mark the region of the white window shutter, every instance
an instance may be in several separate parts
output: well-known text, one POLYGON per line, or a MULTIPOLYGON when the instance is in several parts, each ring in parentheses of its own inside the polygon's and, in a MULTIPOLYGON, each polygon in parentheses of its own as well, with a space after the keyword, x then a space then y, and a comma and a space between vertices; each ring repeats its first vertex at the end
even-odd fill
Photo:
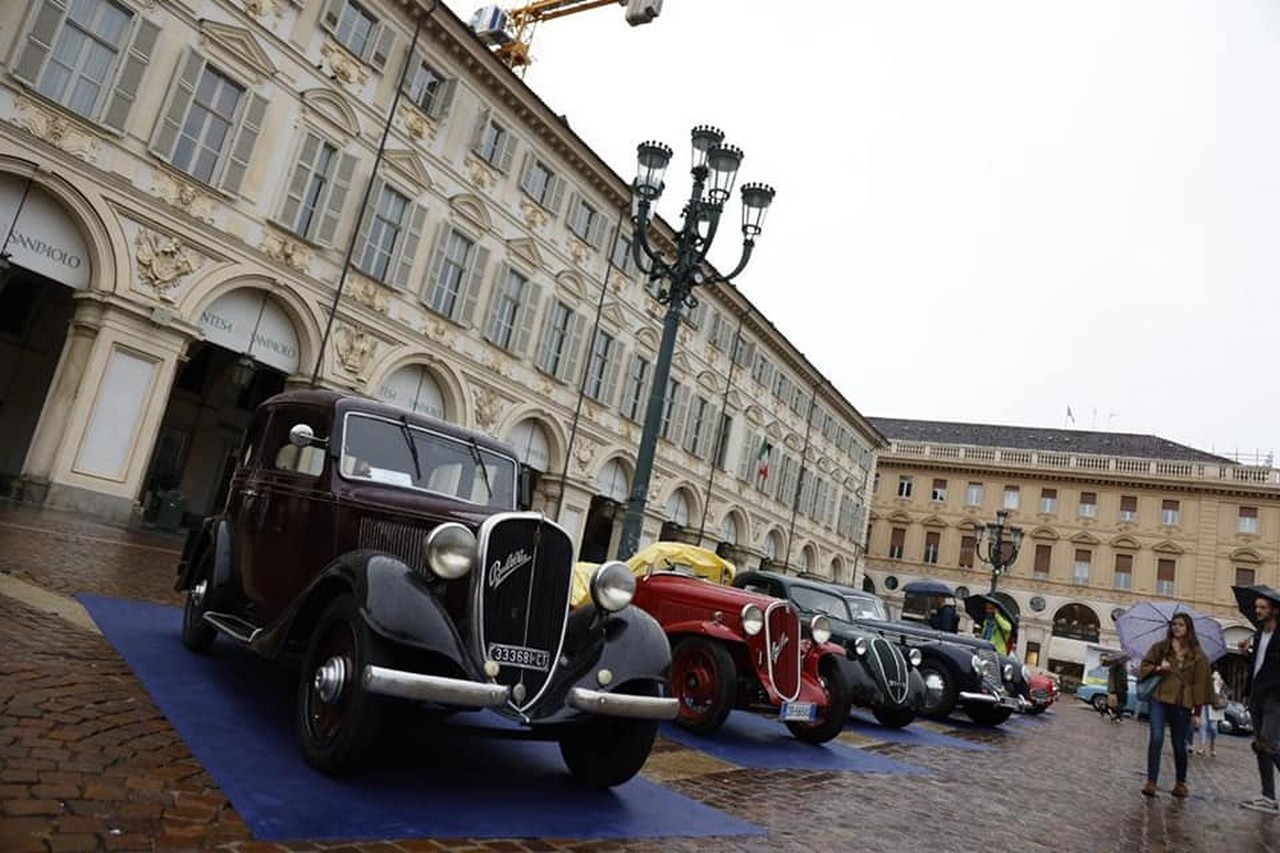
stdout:
POLYGON ((179 64, 180 71, 173 81, 153 137, 151 148, 158 156, 167 161, 171 160, 179 133, 194 95, 195 86, 205 65, 204 59, 198 54, 188 48, 179 64))
POLYGON ((566 224, 569 230, 576 235, 581 236, 580 231, 580 218, 579 216, 581 208, 579 203, 580 197, 576 190, 570 193, 566 219, 566 224))
POLYGON ((325 0, 320 21, 322 27, 331 32, 335 32, 341 18, 342 12, 346 4, 346 0, 325 0))
POLYGON ((450 78, 441 83, 429 114, 437 120, 445 119, 450 111, 455 94, 457 85, 457 78, 450 78))
POLYGON ((323 141, 316 133, 306 131, 286 191, 285 199, 280 212, 279 221, 292 231, 297 227, 297 220, 307 185, 315 167, 315 162, 323 141))
POLYGON ((543 321, 540 334, 540 340, 537 357, 535 362, 538 367, 545 372, 549 372, 548 367, 551 358, 553 334, 553 325, 558 302, 550 300, 543 321))
POLYGON ((18 52, 16 60, 10 68, 14 76, 33 86, 37 85, 43 68, 58 30, 66 14, 65 3, 60 0, 40 0, 34 11, 34 18, 24 44, 18 52))
POLYGON ((551 186, 546 196, 547 200, 545 207, 554 214, 558 214, 563 198, 566 182, 564 178, 559 175, 553 175, 550 179, 551 186))
POLYGON ((489 249, 476 243, 474 253, 465 285, 465 293, 464 298, 461 302, 461 308, 459 311, 455 302, 455 321, 465 326, 470 326, 480 291, 487 262, 490 253, 489 249))
POLYGON ((427 211, 426 205, 413 204, 409 213, 407 227, 401 233, 393 264, 394 271, 391 282, 395 287, 404 288, 408 286, 413 265, 421 239, 427 211))
POLYGON ((533 192, 529 183, 529 177, 531 169, 536 160, 532 151, 526 153, 523 159, 518 183, 522 191, 532 196, 533 192))
POLYGON ((495 160, 495 164, 498 169, 504 173, 509 171, 511 167, 515 150, 515 140, 512 134, 508 132, 504 132, 500 138, 499 143, 499 151, 495 160))
POLYGON ((220 185, 223 190, 233 194, 239 193, 248 164, 261 130, 268 103, 266 99, 255 93, 249 93, 248 103, 241 113, 238 130, 232 145, 220 185))
POLYGON ((608 406, 613 399, 622 363, 622 349, 619 343, 615 338, 609 350, 609 362, 605 368, 604 382, 599 401, 608 406))
POLYGON ((683 385, 676 387, 671 413, 671 421, 669 435, 676 437, 683 435, 687 418, 689 399, 689 389, 683 385))
POLYGON ((439 286, 439 281, 445 258, 445 251, 451 229, 447 222, 442 221, 438 228, 421 293, 422 300, 429 304, 433 304, 436 290, 439 286))
POLYGON ((342 153, 337 167, 329 187, 323 214, 316 232, 317 241, 326 245, 334 245, 337 226, 340 220, 351 185, 357 160, 353 155, 342 153))
POLYGON ((526 352, 532 332, 535 317, 541 300, 542 288, 530 280, 525 286, 524 293, 517 320, 518 324, 513 350, 517 354, 522 355, 526 352))
POLYGON ((386 22, 380 22, 375 27, 368 44, 368 55, 367 60, 371 65, 380 70, 385 69, 391 55, 395 39, 395 29, 386 22))
POLYGON ((602 242, 604 229, 604 217, 598 212, 591 217, 586 238, 586 242, 596 249, 600 248, 602 242))
POLYGON ((140 18, 131 43, 126 51, 102 116, 103 124, 116 131, 123 133, 133 103, 159 33, 159 27, 150 21, 140 18))
POLYGON ((716 450, 716 438, 719 433, 721 420, 719 408, 713 405, 708 407, 708 419, 700 438, 699 446, 696 451, 696 455, 704 459, 716 450))
POLYGON ((498 338, 498 327, 499 311, 503 301, 502 296, 510 270, 509 264, 504 261, 499 264, 496 270, 494 284, 490 289, 490 300, 486 314, 485 327, 483 333, 486 339, 496 342, 498 338))
POLYGON ((355 245, 355 265, 367 273, 369 272, 360 267, 360 262, 363 258, 368 244, 370 232, 374 221, 376 207, 385 183, 381 178, 375 178, 369 192, 368 202, 363 211, 360 218, 358 235, 355 245))
POLYGON ((578 361, 584 332, 585 318, 575 311, 572 315, 569 325, 569 332, 566 337, 565 348, 557 377, 565 381, 575 381, 578 377, 578 361))
POLYGON ((470 146, 472 150, 478 151, 484 139, 484 134, 490 119, 491 111, 489 108, 484 108, 480 112, 473 130, 471 144, 470 146))

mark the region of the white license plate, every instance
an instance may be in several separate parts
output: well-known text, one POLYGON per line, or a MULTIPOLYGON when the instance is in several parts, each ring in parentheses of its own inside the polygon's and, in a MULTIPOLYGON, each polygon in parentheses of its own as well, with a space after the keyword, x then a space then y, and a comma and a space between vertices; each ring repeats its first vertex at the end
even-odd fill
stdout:
POLYGON ((816 705, 811 702, 784 702, 781 707, 780 720, 785 721, 814 721, 816 717, 816 705))

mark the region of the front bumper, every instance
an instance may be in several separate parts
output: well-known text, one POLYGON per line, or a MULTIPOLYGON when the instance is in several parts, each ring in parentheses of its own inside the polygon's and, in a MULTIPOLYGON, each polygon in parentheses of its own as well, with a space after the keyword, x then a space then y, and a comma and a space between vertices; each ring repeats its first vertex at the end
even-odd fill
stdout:
POLYGON ((574 686, 569 692, 568 705, 580 711, 610 716, 641 719, 668 720, 676 719, 679 709, 678 699, 671 697, 654 697, 602 692, 574 686))
POLYGON ((1009 708, 1016 711, 1024 711, 1033 704, 1022 697, 992 690, 985 690, 980 692, 968 691, 961 691, 958 695, 959 700, 966 703, 984 704, 1009 708))

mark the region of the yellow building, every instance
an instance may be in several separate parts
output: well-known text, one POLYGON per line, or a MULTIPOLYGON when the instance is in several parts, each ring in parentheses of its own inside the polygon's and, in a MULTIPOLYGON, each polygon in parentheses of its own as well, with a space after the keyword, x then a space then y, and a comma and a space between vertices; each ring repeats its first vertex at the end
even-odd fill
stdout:
MULTIPOLYGON (((120 520, 218 511, 250 408, 275 391, 313 382, 372 395, 508 438, 538 474, 537 501, 596 559, 616 548, 664 310, 628 256, 630 185, 443 6, 374 0, 197 0, 190 2, 20 0, 0 16, 0 231, 0 493, 120 520)), ((845 398, 734 287, 708 285, 681 330, 641 544, 663 535, 698 540, 744 561, 768 559, 848 580, 857 576, 866 509, 862 503, 882 440, 845 398)), ((672 242, 672 230, 659 220, 657 243, 672 242)))
MULTIPOLYGON (((866 582, 900 608, 903 584, 925 577, 937 578, 968 592, 988 592, 991 568, 974 555, 974 526, 995 522, 998 510, 1008 511, 1008 524, 1020 527, 1024 535, 1013 569, 998 579, 999 594, 1020 616, 1020 651, 1026 661, 1074 679, 1080 678, 1090 646, 1118 647, 1113 615, 1141 599, 1174 599, 1219 618, 1231 643, 1249 631, 1229 588, 1234 584, 1277 583, 1280 563, 1280 473, 1269 467, 1248 466, 1153 436, 875 418, 871 422, 892 442, 880 456, 869 527, 866 582)), ((1228 675, 1239 662, 1227 660, 1228 675)))

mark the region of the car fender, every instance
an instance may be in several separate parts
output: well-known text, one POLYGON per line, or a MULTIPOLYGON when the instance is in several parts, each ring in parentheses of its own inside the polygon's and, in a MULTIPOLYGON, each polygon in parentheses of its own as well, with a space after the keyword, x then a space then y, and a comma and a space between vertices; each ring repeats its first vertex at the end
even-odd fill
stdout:
POLYGON ((921 651, 923 658, 922 663, 934 662, 947 669, 959 689, 972 689, 981 684, 981 678, 973 668, 971 660, 972 656, 971 650, 957 646, 950 646, 944 643, 928 643, 917 646, 921 651))
POLYGON ((671 663, 671 647, 661 626, 650 614, 634 606, 628 606, 622 610, 608 615, 603 623, 604 641, 596 669, 608 669, 614 676, 613 683, 621 686, 633 680, 658 678, 665 682, 669 674, 671 663))
POLYGON ((839 665, 844 669, 847 681, 851 688, 851 693, 856 703, 860 705, 870 705, 875 703, 882 693, 875 677, 866 661, 862 658, 855 655, 848 655, 839 665))
POLYGON ((178 576, 174 587, 176 592, 188 589, 193 585, 195 573, 206 553, 212 548, 213 554, 213 576, 210 583, 210 592, 217 601, 217 591, 224 590, 229 586, 234 574, 234 556, 230 526, 225 516, 206 517, 200 528, 189 535, 179 567, 178 576))
POLYGON ((747 645, 744 637, 720 623, 712 621, 696 620, 669 624, 661 626, 673 646, 686 636, 703 636, 711 639, 743 646, 747 645))

